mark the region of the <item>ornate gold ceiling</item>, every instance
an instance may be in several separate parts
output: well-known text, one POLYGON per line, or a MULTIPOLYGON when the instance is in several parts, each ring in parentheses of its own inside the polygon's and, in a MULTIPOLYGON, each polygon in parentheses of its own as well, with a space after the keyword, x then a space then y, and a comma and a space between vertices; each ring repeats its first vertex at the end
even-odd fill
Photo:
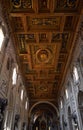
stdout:
POLYGON ((81 0, 10 0, 10 3, 6 1, 6 6, 8 6, 9 16, 12 29, 12 33, 14 36, 15 41, 15 45, 19 59, 23 76, 24 76, 26 89, 28 94, 31 101, 44 100, 54 100, 56 103, 60 90, 62 81, 64 77, 64 73, 65 73, 70 56, 71 58, 72 49, 74 45, 74 40, 76 33, 76 28, 78 25, 80 14, 81 6, 81 0))

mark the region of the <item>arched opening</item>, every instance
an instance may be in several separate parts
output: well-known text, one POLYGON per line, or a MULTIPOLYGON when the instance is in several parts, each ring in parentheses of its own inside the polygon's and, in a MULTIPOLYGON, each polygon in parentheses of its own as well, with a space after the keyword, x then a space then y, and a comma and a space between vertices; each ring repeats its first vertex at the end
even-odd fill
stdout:
POLYGON ((68 107, 68 118, 69 126, 69 130, 73 130, 72 119, 71 109, 72 108, 68 107))
POLYGON ((2 28, 0 26, 0 52, 1 50, 2 45, 4 38, 4 34, 2 28))
POLYGON ((62 115, 62 130, 63 130, 67 129, 66 128, 65 129, 66 125, 64 121, 64 115, 62 115))
POLYGON ((0 18, 0 52, 4 49, 2 48, 6 48, 8 43, 9 37, 8 36, 8 32, 6 26, 3 21, 1 17, 0 18))
POLYGON ((54 107, 49 104, 45 103, 41 103, 39 104, 38 104, 34 107, 33 108, 31 111, 30 116, 30 121, 29 125, 30 123, 29 129, 32 130, 58 130, 59 128, 58 116, 56 110, 53 108, 54 107))
POLYGON ((5 109, 7 105, 8 101, 6 100, 8 99, 0 98, 0 130, 3 129, 4 126, 3 125, 4 121, 3 123, 4 119, 4 118, 5 114, 4 116, 5 109))
POLYGON ((80 113, 82 125, 83 127, 83 92, 81 91, 79 91, 78 96, 78 104, 80 113))

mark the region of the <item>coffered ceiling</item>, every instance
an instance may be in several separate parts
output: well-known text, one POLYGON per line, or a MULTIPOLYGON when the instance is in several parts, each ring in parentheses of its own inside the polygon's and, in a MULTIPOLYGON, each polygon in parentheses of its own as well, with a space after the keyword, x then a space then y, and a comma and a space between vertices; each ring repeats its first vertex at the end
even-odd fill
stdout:
POLYGON ((69 63, 69 59, 71 59, 73 47, 74 47, 74 42, 79 21, 82 1, 80 0, 10 0, 10 4, 7 0, 5 4, 9 13, 9 17, 11 25, 12 31, 12 35, 14 36, 16 52, 19 58, 19 64, 21 68, 21 71, 23 75, 27 92, 31 101, 46 100, 54 101, 56 102, 58 98, 62 85, 63 80, 66 72, 67 70, 67 66, 69 63))

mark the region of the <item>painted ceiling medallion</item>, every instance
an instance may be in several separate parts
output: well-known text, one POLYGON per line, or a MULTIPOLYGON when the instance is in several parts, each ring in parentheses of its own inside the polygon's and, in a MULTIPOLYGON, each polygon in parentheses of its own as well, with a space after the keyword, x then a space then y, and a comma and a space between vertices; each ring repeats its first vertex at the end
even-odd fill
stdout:
POLYGON ((41 49, 39 50, 38 50, 36 54, 36 59, 37 57, 38 62, 44 63, 48 63, 50 59, 52 54, 51 54, 50 50, 46 49, 41 49))

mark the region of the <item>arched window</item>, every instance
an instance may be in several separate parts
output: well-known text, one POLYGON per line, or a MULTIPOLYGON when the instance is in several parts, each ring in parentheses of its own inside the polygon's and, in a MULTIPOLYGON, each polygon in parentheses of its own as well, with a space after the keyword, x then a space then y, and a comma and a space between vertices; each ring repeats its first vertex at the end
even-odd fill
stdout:
POLYGON ((25 108, 27 111, 28 104, 27 100, 25 103, 25 108))
POLYGON ((61 99, 60 106, 61 104, 61 110, 63 107, 63 103, 61 99))
POLYGON ((28 110, 29 108, 29 103, 28 96, 25 103, 25 109, 28 110))
POLYGON ((23 100, 23 96, 24 90, 22 88, 21 93, 21 98, 20 96, 21 100, 23 100))
POLYGON ((71 113, 71 109, 72 108, 68 107, 68 118, 69 126, 69 130, 73 130, 72 120, 71 116, 72 118, 71 113))
POLYGON ((64 119, 64 115, 62 115, 62 130, 63 130, 67 129, 65 127, 64 119))
POLYGON ((0 52, 1 50, 2 45, 4 38, 4 34, 1 26, 0 28, 0 52))
POLYGON ((15 85, 16 85, 17 74, 16 69, 15 67, 13 70, 12 80, 12 84, 15 85))
POLYGON ((68 99, 69 95, 68 96, 68 91, 69 90, 65 89, 66 99, 68 99))
POLYGON ((79 79, 78 70, 76 66, 74 66, 73 69, 73 75, 74 83, 78 83, 79 79))

